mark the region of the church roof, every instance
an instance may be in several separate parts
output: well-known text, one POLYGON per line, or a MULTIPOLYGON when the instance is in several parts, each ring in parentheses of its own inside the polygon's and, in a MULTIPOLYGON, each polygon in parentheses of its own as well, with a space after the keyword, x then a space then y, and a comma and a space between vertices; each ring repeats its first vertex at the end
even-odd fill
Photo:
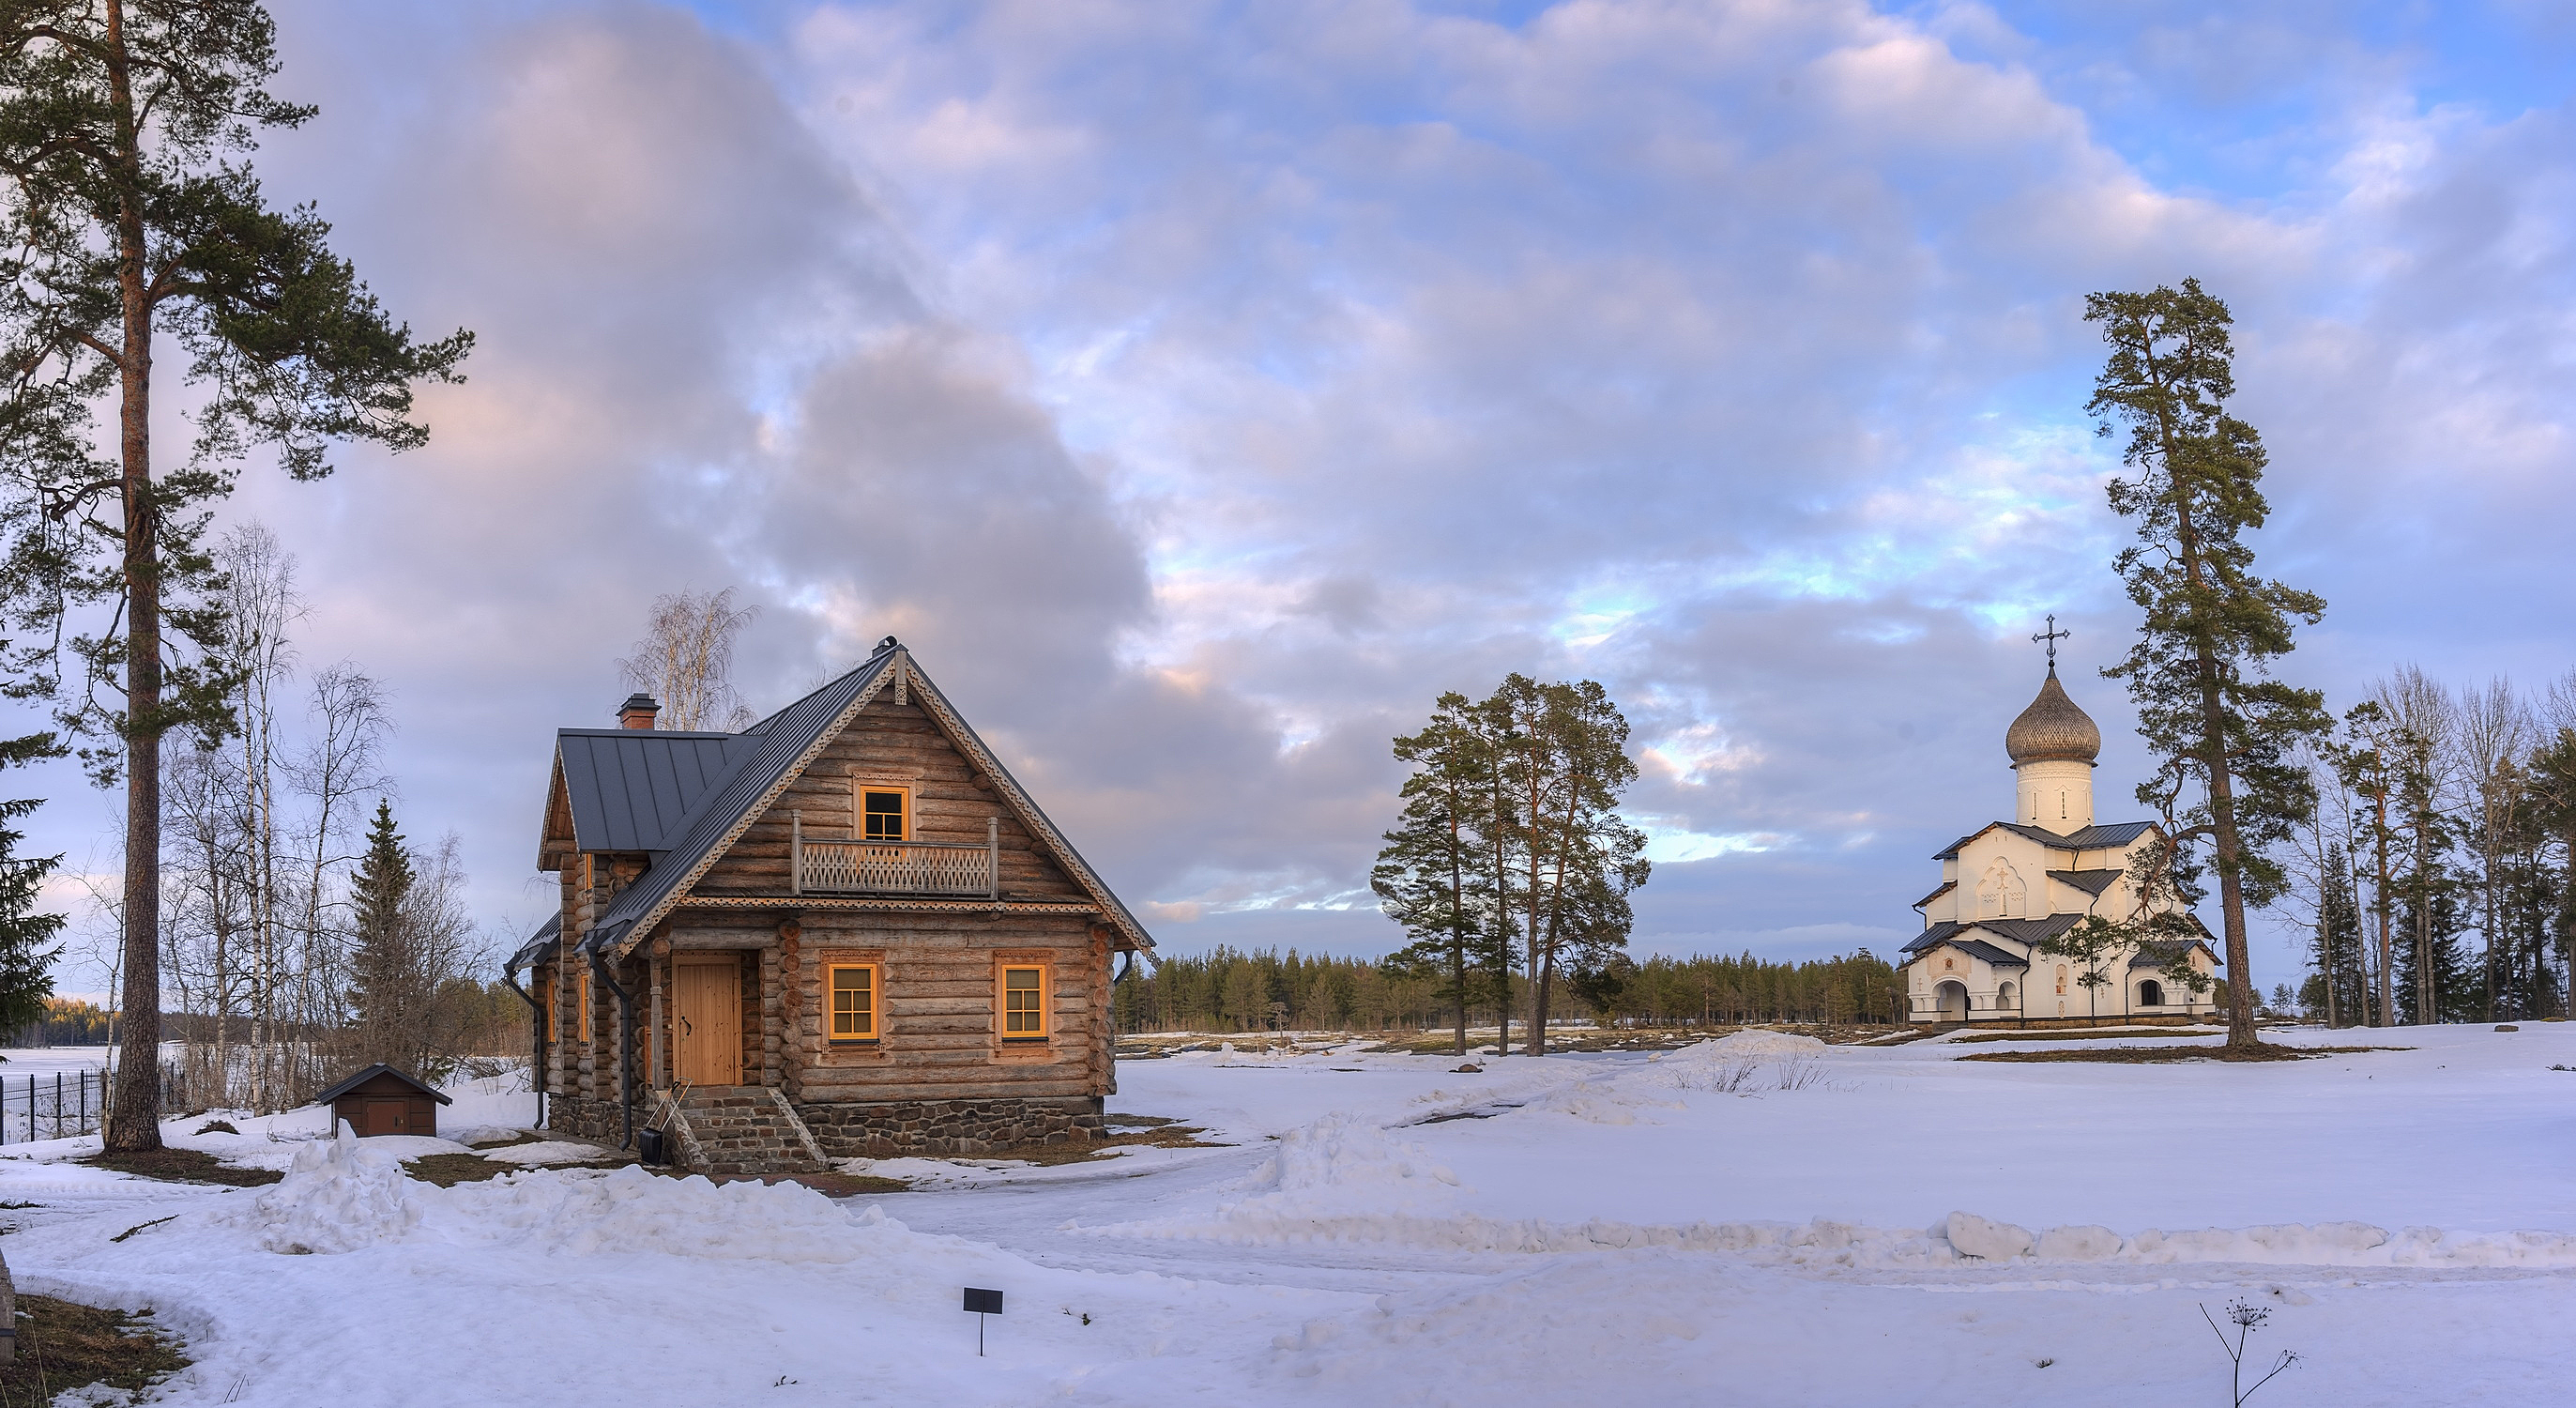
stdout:
POLYGON ((1984 961, 1995 967, 2030 967, 2028 961, 1988 943, 1973 939, 1951 939, 1948 946, 1957 948, 1971 957, 1984 961))
POLYGON ((1959 839, 1932 857, 1941 860, 1954 860, 1965 846, 1994 829, 2006 829, 2055 850, 2070 851, 2119 848, 2128 844, 2155 826, 2153 822, 2141 821, 2088 826, 2070 834, 2055 833, 2037 826, 2011 822, 1994 822, 1959 839))
POLYGON ((1929 929, 1899 952, 1920 956, 1946 944, 1992 965, 2029 967, 2026 960, 1996 946, 1977 939, 1959 936, 1980 926, 1946 922, 1929 929))
POLYGON ((1915 902, 1910 907, 1920 909, 1958 888, 1957 881, 1946 881, 1932 892, 1915 902))
POLYGON ((2044 918, 1994 918, 1977 921, 1976 926, 2001 934, 2025 945, 2035 945, 2061 936, 2086 917, 2078 912, 2052 914, 2044 918))
POLYGON ((2083 914, 2068 912, 2035 919, 2021 918, 1990 918, 1967 922, 1946 921, 1933 925, 1900 949, 1901 953, 1913 954, 1923 952, 1970 930, 1983 929, 2025 945, 2035 945, 2063 934, 2084 918, 2083 914))
POLYGON ((2142 968, 2161 968, 2189 949, 2197 949, 2209 955, 2214 965, 2220 963, 2217 954, 2205 943, 2198 939, 2186 940, 2152 940, 2142 944, 2127 965, 2133 971, 2142 968))
POLYGON ((2094 762, 2101 748, 2100 728, 2065 692, 2052 667, 2035 699, 2009 727, 2006 739, 2007 754, 2014 765, 2051 760, 2094 762))
POLYGON ((2098 897, 2126 872, 2120 868, 2073 870, 2052 869, 2045 872, 2049 877, 2098 897))

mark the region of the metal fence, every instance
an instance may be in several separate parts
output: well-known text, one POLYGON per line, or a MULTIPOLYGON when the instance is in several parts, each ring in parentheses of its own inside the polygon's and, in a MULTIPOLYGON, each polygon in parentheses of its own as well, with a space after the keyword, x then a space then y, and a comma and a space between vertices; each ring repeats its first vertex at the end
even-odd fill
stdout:
POLYGON ((0 1143, 56 1139, 99 1132, 106 1094, 106 1071, 87 1068, 15 1077, 0 1075, 0 1143))

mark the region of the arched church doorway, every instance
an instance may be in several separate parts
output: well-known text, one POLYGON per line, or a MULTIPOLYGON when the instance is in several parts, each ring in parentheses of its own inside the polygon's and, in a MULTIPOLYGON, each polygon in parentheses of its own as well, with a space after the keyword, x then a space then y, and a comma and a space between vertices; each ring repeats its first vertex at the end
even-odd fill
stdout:
POLYGON ((1961 983, 1954 981, 1944 981, 1936 987, 1936 997, 1939 1019, 1946 1022, 1965 1022, 1968 1015, 1968 992, 1961 983))
POLYGON ((2151 1007, 2164 1005, 2165 999, 2160 982, 2153 979, 2142 981, 2138 990, 2139 1005, 2151 1007))

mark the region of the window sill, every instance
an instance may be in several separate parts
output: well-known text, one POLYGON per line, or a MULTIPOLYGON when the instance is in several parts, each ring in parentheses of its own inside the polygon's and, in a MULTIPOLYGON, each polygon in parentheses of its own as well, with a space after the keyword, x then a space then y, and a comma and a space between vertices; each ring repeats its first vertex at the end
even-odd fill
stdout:
POLYGON ((834 1049, 873 1048, 881 1046, 881 1038, 831 1038, 827 1044, 834 1049))

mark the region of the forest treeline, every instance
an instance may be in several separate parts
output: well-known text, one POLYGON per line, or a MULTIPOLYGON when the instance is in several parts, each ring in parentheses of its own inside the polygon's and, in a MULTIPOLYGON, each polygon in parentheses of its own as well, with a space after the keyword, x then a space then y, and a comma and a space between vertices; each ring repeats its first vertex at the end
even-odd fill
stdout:
MULTIPOLYGON (((1177 955, 1132 968, 1114 987, 1114 1015, 1121 1032, 1172 1031, 1247 1032, 1279 1030, 1383 1031, 1446 1028, 1458 1018, 1454 997, 1442 982, 1401 962, 1300 955, 1296 950, 1243 950, 1222 946, 1200 955, 1177 955)), ((1890 964, 1863 949, 1853 955, 1791 963, 1753 957, 1613 958, 1582 980, 1570 983, 1559 1015, 1632 1025, 1780 1023, 1873 1024, 1894 1022, 1904 1010, 1899 979, 1890 964)), ((1505 1013, 1504 1000, 1526 1011, 1527 979, 1516 975, 1509 1000, 1493 988, 1466 1009, 1469 1026, 1495 1026, 1505 1013)))

